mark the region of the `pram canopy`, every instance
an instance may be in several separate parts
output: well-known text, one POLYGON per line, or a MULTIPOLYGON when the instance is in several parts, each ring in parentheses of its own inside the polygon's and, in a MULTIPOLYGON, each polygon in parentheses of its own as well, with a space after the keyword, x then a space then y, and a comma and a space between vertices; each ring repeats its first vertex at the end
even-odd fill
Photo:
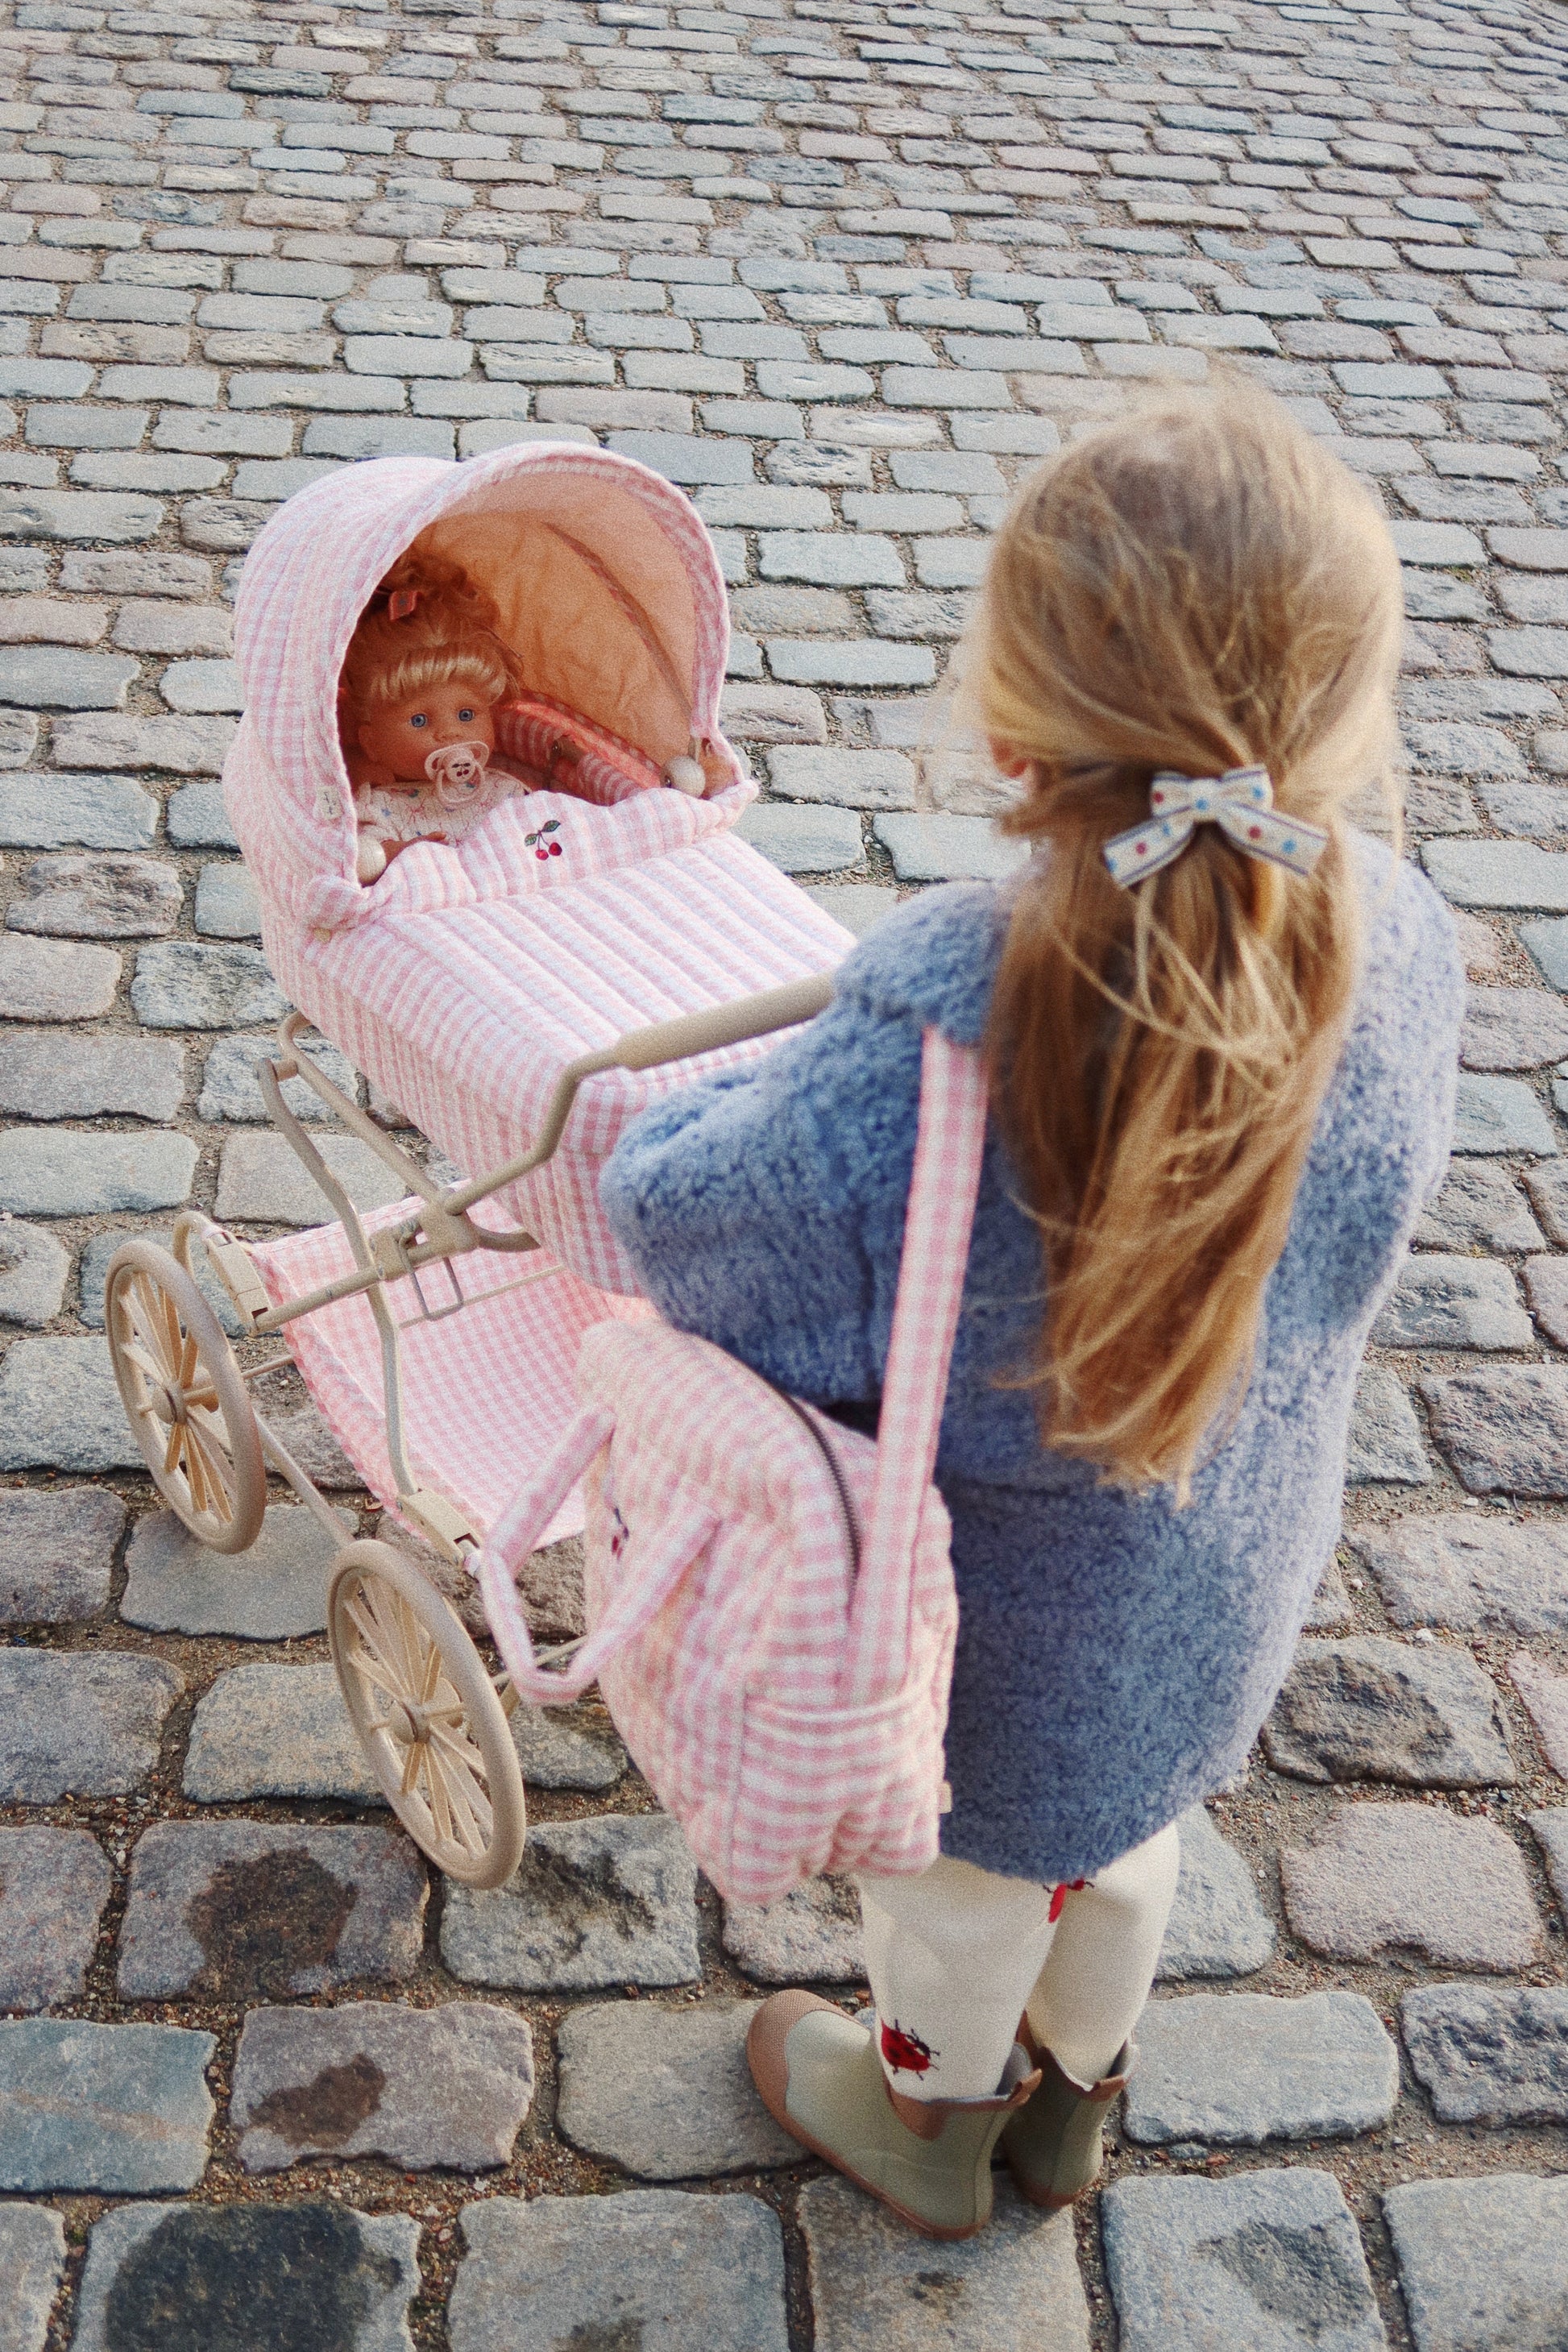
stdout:
MULTIPOLYGON (((348 467, 289 500, 252 549, 238 596, 236 638, 247 711, 225 772, 226 800, 261 897, 263 940, 275 974, 296 1005, 468 1174, 503 1164, 530 1148, 565 1065, 626 1033, 834 968, 852 943, 847 932, 732 831, 754 789, 719 725, 729 630, 724 589, 711 541, 684 495, 635 461, 585 447, 526 443, 462 465, 405 457, 348 467), (551 790, 508 799, 458 845, 414 844, 370 887, 354 879, 354 816, 339 740, 336 690, 359 614, 393 562, 411 548, 459 561, 495 599, 529 690, 515 710, 498 714, 498 740, 526 761, 538 727, 552 716, 626 782, 613 805, 551 790), (710 782, 703 798, 658 787, 660 770, 696 747, 710 782), (544 827, 561 856, 537 856, 544 827)), ((592 1078, 553 1159, 491 1204, 492 1221, 524 1224, 586 1283, 624 1294, 636 1283, 596 1206, 597 1173, 627 1118, 699 1068, 763 1048, 750 1045, 692 1063, 592 1078)))
POLYGON ((528 443, 462 465, 411 456, 348 466, 291 499, 259 537, 245 565, 237 604, 237 651, 246 709, 227 790, 248 857, 256 845, 261 887, 309 923, 327 928, 367 919, 367 901, 354 880, 354 824, 338 736, 336 690, 348 645, 373 591, 395 561, 410 549, 458 561, 493 596, 530 688, 591 719, 650 761, 653 773, 707 738, 718 784, 740 780, 744 769, 719 733, 718 710, 729 640, 725 593, 712 544, 687 499, 651 470, 611 452, 528 443))

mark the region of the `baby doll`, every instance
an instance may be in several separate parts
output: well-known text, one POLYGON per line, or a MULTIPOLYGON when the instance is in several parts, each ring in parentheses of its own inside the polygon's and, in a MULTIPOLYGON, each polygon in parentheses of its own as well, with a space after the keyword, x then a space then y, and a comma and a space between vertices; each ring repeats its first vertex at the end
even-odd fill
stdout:
POLYGON ((340 694, 340 732, 358 821, 356 873, 362 883, 373 882, 401 850, 416 841, 451 843, 461 838, 504 797, 533 789, 546 779, 513 769, 495 753, 494 708, 521 691, 515 657, 496 632, 496 608, 459 565, 438 559, 405 556, 386 574, 362 616, 344 661, 340 694))

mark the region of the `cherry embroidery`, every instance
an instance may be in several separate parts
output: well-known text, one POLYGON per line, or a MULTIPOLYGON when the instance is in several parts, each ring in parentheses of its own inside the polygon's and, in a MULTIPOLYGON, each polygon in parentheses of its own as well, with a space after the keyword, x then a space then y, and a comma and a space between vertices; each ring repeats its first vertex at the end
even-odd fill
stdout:
POLYGON ((1070 1891, 1083 1891, 1088 1882, 1081 1878, 1072 1882, 1059 1884, 1053 1888, 1048 1911, 1048 1923, 1053 1924, 1058 1920, 1065 1905, 1066 1895, 1070 1891))
POLYGON ((895 2071, 910 2071, 919 2075, 927 2072, 937 2054, 921 2037, 901 2028, 895 2020, 892 2023, 883 2022, 880 2028, 880 2049, 885 2063, 895 2071))
POLYGON ((533 847, 536 857, 542 862, 552 856, 560 856, 563 854, 562 845, 556 842, 545 843, 544 837, 560 830, 560 820, 551 820, 537 831, 525 835, 525 845, 533 847))

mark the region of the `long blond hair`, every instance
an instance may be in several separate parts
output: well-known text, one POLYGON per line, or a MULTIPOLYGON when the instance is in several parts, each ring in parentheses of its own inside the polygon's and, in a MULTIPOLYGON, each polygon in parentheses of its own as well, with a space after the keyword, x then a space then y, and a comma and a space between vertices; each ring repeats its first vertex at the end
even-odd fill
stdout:
POLYGON ((988 1038, 994 1104, 1041 1235, 1047 1303, 1036 1360, 1013 1377, 1038 1389, 1044 1439, 1132 1488, 1170 1482, 1184 1501, 1205 1440, 1244 1393, 1267 1280, 1281 1251, 1316 1113, 1338 1055, 1354 985, 1363 923, 1345 805, 1365 788, 1381 785, 1397 830, 1393 698, 1403 620, 1398 563, 1380 508, 1345 467, 1267 394, 1234 383, 1213 394, 1170 394, 1047 460, 1022 486, 995 541, 965 665, 967 694, 987 735, 1024 764, 1025 793, 1004 824, 1042 849, 1018 889, 994 993, 988 1038), (1268 767, 1277 807, 1328 828, 1330 845, 1309 878, 1244 855, 1206 823, 1174 862, 1130 890, 1114 882, 1102 858, 1106 840, 1148 815, 1151 779, 1162 768, 1201 778, 1255 762, 1268 767))

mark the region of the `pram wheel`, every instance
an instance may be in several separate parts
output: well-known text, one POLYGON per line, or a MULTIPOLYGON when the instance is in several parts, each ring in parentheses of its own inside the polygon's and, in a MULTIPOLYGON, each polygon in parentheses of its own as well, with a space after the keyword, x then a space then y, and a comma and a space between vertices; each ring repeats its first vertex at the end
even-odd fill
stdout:
POLYGON ((261 1529, 268 1479, 257 1423, 239 1368, 220 1326, 191 1275, 167 1251, 143 1240, 132 1240, 113 1254, 106 1277, 105 1318, 111 1360, 121 1396, 156 1488, 188 1529, 207 1548, 227 1555, 247 1550, 261 1529))
POLYGON ((338 1554, 329 1591, 328 1631, 331 1654, 352 1719, 384 1795, 416 1843, 446 1875, 476 1888, 497 1887, 511 1876, 522 1857, 526 1816, 522 1777, 504 1710, 482 1659, 455 1613, 415 1566, 388 1544, 360 1539, 338 1554))

